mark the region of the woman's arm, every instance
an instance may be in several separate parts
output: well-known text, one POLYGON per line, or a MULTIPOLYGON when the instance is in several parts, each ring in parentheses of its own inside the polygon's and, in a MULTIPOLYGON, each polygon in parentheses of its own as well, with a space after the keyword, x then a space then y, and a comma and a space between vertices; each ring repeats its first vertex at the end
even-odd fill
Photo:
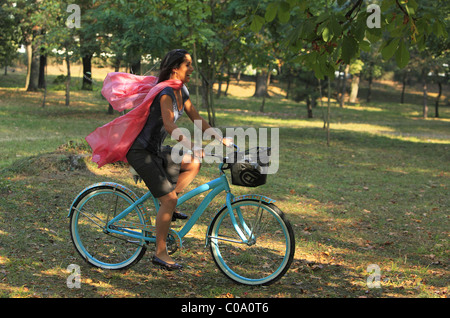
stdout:
POLYGON ((176 135, 175 139, 185 147, 185 148, 193 150, 193 143, 186 136, 181 133, 178 127, 174 121, 173 104, 172 98, 168 95, 163 95, 160 100, 162 118, 165 130, 173 137, 176 135), (173 133, 176 132, 176 134, 173 133))
POLYGON ((207 121, 202 117, 200 115, 192 103, 190 99, 188 99, 185 103, 185 110, 190 119, 196 124, 198 128, 199 128, 204 132, 206 131, 217 140, 221 142, 225 145, 227 146, 231 146, 232 144, 231 140, 226 138, 223 138, 221 134, 217 133, 215 129, 213 129, 207 121))

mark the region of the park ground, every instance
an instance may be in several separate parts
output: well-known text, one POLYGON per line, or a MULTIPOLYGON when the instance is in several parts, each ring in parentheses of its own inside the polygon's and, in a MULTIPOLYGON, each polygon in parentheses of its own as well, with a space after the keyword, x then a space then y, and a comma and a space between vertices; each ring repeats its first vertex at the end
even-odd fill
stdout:
MULTIPOLYGON (((64 67, 49 68, 49 87, 46 106, 42 109, 43 92, 27 92, 22 88, 25 78, 21 69, 0 78, 0 298, 103 298, 115 297, 140 298, 147 297, 266 298, 272 297, 287 298, 448 298, 449 264, 450 108, 443 103, 439 118, 433 118, 434 91, 430 86, 430 111, 428 120, 422 118, 422 97, 420 89, 408 88, 405 103, 400 105, 400 87, 391 81, 377 82, 374 87, 373 102, 365 103, 366 88, 363 82, 360 92, 360 103, 339 108, 333 100, 331 106, 330 142, 328 146, 322 118, 326 110, 326 101, 313 110, 315 119, 306 118, 305 104, 283 99, 283 86, 273 85, 263 113, 259 111, 261 99, 252 98, 254 87, 251 82, 233 82, 228 96, 216 100, 218 127, 279 128, 280 153, 278 173, 269 176, 267 184, 249 191, 272 197, 291 222, 296 236, 296 251, 292 267, 279 282, 267 287, 249 287, 235 284, 224 277, 215 266, 208 249, 204 245, 204 231, 222 202, 215 202, 186 240, 184 249, 173 256, 186 266, 182 272, 165 272, 154 267, 150 260, 152 248, 138 264, 126 271, 112 272, 89 267, 77 254, 70 239, 67 215, 71 202, 82 189, 95 182, 114 181, 129 187, 139 194, 144 194, 145 185, 134 183, 125 164, 108 165, 99 169, 90 160, 84 137, 116 116, 107 114, 107 105, 98 92, 107 69, 94 70, 95 88, 92 92, 78 90, 80 73, 75 67, 70 107, 64 105, 64 92, 51 82, 64 67), (67 268, 71 263, 81 266, 81 288, 69 288, 67 284, 70 273, 67 268), (379 280, 374 280, 370 268, 378 268, 379 280)), ((213 178, 218 174, 216 165, 204 164, 192 188, 213 178)), ((233 187, 235 194, 247 193, 249 189, 233 187)), ((185 117, 179 124, 190 127, 185 117)), ((199 107, 203 116, 207 113, 199 107)))

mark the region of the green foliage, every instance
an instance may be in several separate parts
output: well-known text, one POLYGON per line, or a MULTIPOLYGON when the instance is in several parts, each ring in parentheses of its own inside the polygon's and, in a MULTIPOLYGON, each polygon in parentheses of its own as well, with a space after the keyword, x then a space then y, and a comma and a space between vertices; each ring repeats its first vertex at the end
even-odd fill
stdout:
MULTIPOLYGON (((76 3, 81 7, 82 19, 81 29, 71 29, 66 26, 68 0, 49 0, 45 1, 27 0, 8 0, 1 6, 0 16, 7 18, 0 23, 1 39, 0 60, 5 50, 14 50, 20 44, 30 40, 40 47, 40 52, 50 55, 56 50, 60 61, 63 54, 73 62, 87 55, 99 57, 114 67, 139 65, 141 60, 147 62, 155 70, 161 57, 168 51, 175 48, 186 48, 193 56, 197 82, 204 90, 203 106, 208 110, 210 123, 215 122, 213 91, 212 87, 222 73, 243 69, 250 64, 258 73, 281 72, 284 65, 303 67, 303 71, 312 71, 317 79, 333 79, 337 70, 358 60, 365 62, 359 73, 372 79, 381 76, 383 65, 391 65, 391 61, 401 68, 406 68, 408 64, 429 67, 433 73, 442 72, 442 65, 449 52, 448 38, 449 28, 447 13, 450 8, 448 1, 378 0, 380 28, 369 26, 368 22, 377 16, 377 11, 368 10, 369 2, 361 0, 319 0, 315 1, 277 0, 239 0, 219 1, 139 0, 135 1, 113 0, 80 0, 76 3), (415 63, 418 53, 424 63, 415 63), (11 12, 14 21, 8 21, 11 12)), ((141 75, 148 69, 141 69, 141 75)))
POLYGON ((10 13, 8 9, 5 5, 1 5, 0 8, 0 65, 8 66, 10 63, 16 56, 15 52, 17 51, 18 47, 17 43, 20 38, 19 27, 15 24, 14 17, 10 13))
POLYGON ((362 60, 358 59, 355 60, 351 62, 349 69, 349 73, 352 74, 352 75, 361 73, 361 70, 362 72, 364 66, 364 62, 362 60))
POLYGON ((342 0, 292 1, 277 0, 267 3, 265 14, 261 15, 256 13, 250 18, 251 22, 250 27, 252 31, 257 32, 270 24, 278 23, 279 27, 289 31, 282 45, 292 53, 298 56, 295 61, 301 62, 314 71, 317 78, 322 79, 326 76, 333 77, 335 71, 341 63, 349 64, 352 59, 359 57, 361 51, 369 52, 381 42, 380 51, 385 61, 394 57, 398 67, 403 68, 408 64, 410 57, 409 51, 412 46, 422 50, 427 46, 427 39, 433 34, 439 38, 446 38, 448 33, 445 22, 450 6, 447 1, 417 2, 413 0, 386 0, 380 1, 379 9, 372 12, 366 8, 367 4, 363 0, 346 1, 342 0), (375 17, 379 18, 380 27, 370 28, 367 21, 375 17))

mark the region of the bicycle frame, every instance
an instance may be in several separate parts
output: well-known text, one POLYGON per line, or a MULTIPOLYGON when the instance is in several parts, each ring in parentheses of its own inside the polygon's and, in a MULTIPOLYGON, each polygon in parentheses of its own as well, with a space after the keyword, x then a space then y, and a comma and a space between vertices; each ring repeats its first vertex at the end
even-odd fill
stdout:
MULTIPOLYGON (((238 215, 238 218, 244 230, 244 231, 240 228, 237 220, 231 208, 231 204, 234 197, 230 190, 229 184, 225 174, 223 172, 219 177, 192 190, 182 196, 178 200, 177 207, 196 196, 210 190, 212 191, 204 198, 188 221, 179 232, 172 230, 171 232, 177 234, 179 245, 181 246, 182 239, 191 229, 215 197, 223 191, 227 192, 226 199, 226 205, 230 213, 230 217, 237 233, 241 239, 243 244, 247 243, 248 241, 247 237, 251 237, 251 231, 245 223, 241 215, 238 215), (244 234, 245 231, 247 235, 244 234)), ((150 230, 155 228, 149 225, 142 227, 142 225, 128 222, 124 223, 119 221, 129 213, 149 199, 153 198, 157 211, 159 207, 158 201, 152 196, 151 192, 148 192, 108 222, 105 229, 110 233, 122 235, 137 239, 143 239, 148 242, 155 242, 155 237, 151 237, 145 236, 138 232, 127 229, 123 229, 119 230, 115 229, 117 223, 122 226, 132 226, 146 230, 150 230)))

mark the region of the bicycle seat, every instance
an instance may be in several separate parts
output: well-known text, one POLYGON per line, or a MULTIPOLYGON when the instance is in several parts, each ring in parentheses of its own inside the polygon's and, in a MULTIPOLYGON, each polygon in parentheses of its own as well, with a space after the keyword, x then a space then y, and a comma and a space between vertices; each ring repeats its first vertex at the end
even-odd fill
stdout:
POLYGON ((132 177, 136 185, 139 182, 143 181, 142 179, 132 166, 130 166, 129 170, 132 175, 132 177))

